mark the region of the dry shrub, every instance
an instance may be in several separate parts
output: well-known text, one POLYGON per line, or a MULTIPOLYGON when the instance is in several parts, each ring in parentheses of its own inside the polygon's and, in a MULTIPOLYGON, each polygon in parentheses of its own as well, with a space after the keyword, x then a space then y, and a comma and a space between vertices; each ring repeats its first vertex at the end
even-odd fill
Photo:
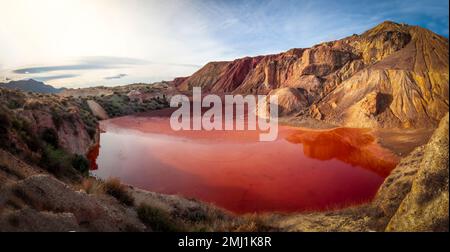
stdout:
POLYGON ((96 179, 92 178, 85 178, 81 183, 81 189, 87 193, 88 194, 101 194, 105 193, 105 189, 104 186, 102 182, 96 179))
POLYGON ((239 232, 264 232, 275 231, 273 227, 270 226, 268 222, 264 217, 257 214, 251 214, 253 215, 244 216, 239 224, 232 228, 232 231, 239 232))
POLYGON ((169 213, 160 208, 152 206, 145 204, 141 204, 137 209, 138 216, 143 223, 150 227, 153 231, 160 232, 176 232, 183 231, 182 225, 174 222, 169 213))
POLYGON ((104 189, 105 193, 110 195, 114 197, 121 203, 127 206, 133 206, 134 204, 134 199, 127 189, 126 185, 121 184, 120 180, 116 178, 111 178, 106 181, 104 185, 104 189))

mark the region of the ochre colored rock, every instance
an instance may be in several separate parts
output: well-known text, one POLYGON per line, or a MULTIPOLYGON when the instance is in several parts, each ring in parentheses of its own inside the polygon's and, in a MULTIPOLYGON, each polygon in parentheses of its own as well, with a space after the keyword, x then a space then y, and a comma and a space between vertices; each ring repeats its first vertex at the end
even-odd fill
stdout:
POLYGON ((385 128, 396 127, 423 127, 436 126, 441 118, 448 110, 448 40, 425 29, 390 23, 384 23, 361 36, 369 36, 363 40, 377 39, 376 34, 381 32, 381 37, 385 39, 390 36, 396 41, 391 50, 375 47, 373 57, 364 58, 367 64, 375 60, 376 62, 366 67, 342 83, 331 92, 317 105, 325 115, 326 120, 346 126, 361 127, 381 127, 385 128), (375 114, 369 116, 361 114, 367 107, 371 93, 383 94, 383 108, 375 114), (336 107, 332 109, 328 106, 331 101, 336 103, 336 107), (385 35, 400 32, 411 35, 385 35), (399 42, 403 38, 405 42, 399 42))
POLYGON ((424 154, 425 146, 420 146, 413 151, 407 156, 401 159, 399 163, 396 167, 385 180, 379 189, 372 204, 374 205, 379 217, 375 218, 374 229, 380 231, 384 230, 392 217, 399 207, 402 201, 410 191, 412 183, 417 172, 424 154))
POLYGON ((105 120, 109 118, 109 117, 104 109, 98 103, 93 100, 87 100, 87 103, 92 113, 98 118, 102 120, 105 120))
POLYGON ((310 113, 313 118, 318 120, 322 120, 322 115, 319 109, 318 109, 316 105, 314 105, 310 107, 310 113))
MULTIPOLYGON (((21 210, 17 210, 5 215, 0 215, 0 231, 101 231, 141 231, 145 230, 145 226, 139 220, 137 215, 133 210, 119 204, 116 200, 106 196, 89 195, 83 192, 75 191, 68 185, 49 175, 33 175, 23 180, 19 181, 10 188, 6 187, 0 189, 0 198, 5 199, 7 201, 17 197, 26 203, 28 207, 21 210), (12 225, 8 222, 8 218, 12 218, 16 219, 18 223, 12 225)), ((1 207, 4 202, 0 202, 1 207)))
MULTIPOLYGON (((268 98, 272 96, 276 96, 277 100, 278 116, 282 116, 291 115, 296 112, 308 106, 308 102, 307 98, 299 89, 293 88, 288 88, 287 87, 283 88, 275 89, 268 94, 268 98)), ((263 117, 267 117, 269 111, 268 102, 267 98, 265 102, 266 107, 266 111, 262 112, 259 109, 259 115, 263 117)))
POLYGON ((386 231, 444 231, 448 232, 449 228, 449 158, 448 154, 449 148, 449 116, 448 113, 441 122, 439 127, 435 132, 429 143, 425 146, 424 155, 412 184, 411 190, 402 201, 398 209, 390 221, 387 227, 386 231))

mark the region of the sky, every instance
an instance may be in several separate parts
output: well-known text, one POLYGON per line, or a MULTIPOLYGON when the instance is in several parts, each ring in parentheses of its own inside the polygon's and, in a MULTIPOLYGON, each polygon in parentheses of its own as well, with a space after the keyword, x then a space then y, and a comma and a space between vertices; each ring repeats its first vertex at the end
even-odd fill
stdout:
POLYGON ((278 53, 292 48, 309 47, 324 41, 333 40, 360 33, 386 20, 422 26, 446 37, 449 32, 449 0, 380 0, 376 1, 354 0, 331 1, 319 0, 134 0, 0 0, 0 82, 33 78, 58 87, 110 86, 140 82, 149 83, 192 74, 209 61, 231 60, 239 57, 278 53))

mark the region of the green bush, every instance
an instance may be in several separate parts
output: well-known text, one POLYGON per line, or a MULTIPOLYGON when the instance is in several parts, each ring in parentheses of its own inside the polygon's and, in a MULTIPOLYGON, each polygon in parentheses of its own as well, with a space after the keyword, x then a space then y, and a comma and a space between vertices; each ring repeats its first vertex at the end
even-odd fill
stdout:
POLYGON ((89 133, 90 138, 93 139, 95 138, 97 130, 95 129, 97 128, 91 127, 87 127, 87 130, 86 128, 88 135, 89 133))
POLYGON ((26 144, 29 150, 36 152, 42 148, 41 143, 38 138, 34 135, 26 132, 25 131, 21 131, 20 135, 22 139, 26 144))
POLYGON ((8 103, 8 108, 10 109, 14 109, 21 108, 22 106, 22 104, 18 101, 14 99, 12 101, 11 99, 8 103))
POLYGON ((56 175, 61 176, 67 175, 72 173, 72 156, 65 152, 64 150, 56 148, 48 144, 44 149, 41 160, 40 166, 47 169, 47 170, 56 175))
POLYGON ((83 156, 76 154, 75 154, 72 160, 72 167, 83 174, 83 175, 87 175, 89 171, 89 166, 90 164, 88 160, 83 156))
POLYGON ((138 216, 143 223, 150 227, 153 231, 160 232, 177 232, 182 231, 181 228, 176 225, 171 219, 170 215, 166 212, 159 208, 153 207, 149 205, 145 204, 141 204, 137 209, 138 216))
POLYGON ((63 122, 63 118, 57 111, 53 110, 52 110, 51 114, 52 116, 52 120, 57 129, 60 129, 61 125, 62 127, 63 122))
POLYGON ((18 130, 19 132, 22 128, 22 121, 15 118, 15 119, 12 120, 12 127, 18 130))
POLYGON ((43 106, 40 102, 34 101, 35 102, 30 102, 26 104, 25 103, 24 109, 35 110, 41 109, 43 106))
POLYGON ((88 175, 90 164, 88 160, 84 156, 78 155, 73 155, 69 153, 63 149, 55 147, 51 145, 47 145, 43 147, 42 154, 39 165, 47 170, 53 174, 60 177, 75 178, 80 178, 79 176, 80 174, 85 176, 88 175))
POLYGON ((18 131, 23 131, 26 133, 32 134, 31 127, 30 123, 26 120, 23 119, 19 117, 14 117, 12 121, 12 127, 18 131))
POLYGON ((59 140, 57 132, 52 128, 46 128, 42 133, 42 135, 41 136, 43 141, 44 141, 55 148, 58 148, 59 144, 59 140))
POLYGON ((10 116, 8 112, 9 111, 3 110, 5 109, 0 108, 0 135, 6 135, 9 131, 10 128, 12 124, 12 121, 10 116))

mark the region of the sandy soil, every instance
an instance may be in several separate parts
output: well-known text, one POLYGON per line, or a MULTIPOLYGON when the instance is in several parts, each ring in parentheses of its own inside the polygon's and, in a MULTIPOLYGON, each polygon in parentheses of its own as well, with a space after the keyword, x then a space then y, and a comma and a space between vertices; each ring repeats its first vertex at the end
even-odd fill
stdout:
POLYGON ((431 128, 429 129, 382 129, 374 130, 373 133, 377 138, 380 145, 383 147, 388 149, 397 155, 401 157, 405 157, 410 153, 417 147, 426 144, 429 140, 435 129, 431 128))

